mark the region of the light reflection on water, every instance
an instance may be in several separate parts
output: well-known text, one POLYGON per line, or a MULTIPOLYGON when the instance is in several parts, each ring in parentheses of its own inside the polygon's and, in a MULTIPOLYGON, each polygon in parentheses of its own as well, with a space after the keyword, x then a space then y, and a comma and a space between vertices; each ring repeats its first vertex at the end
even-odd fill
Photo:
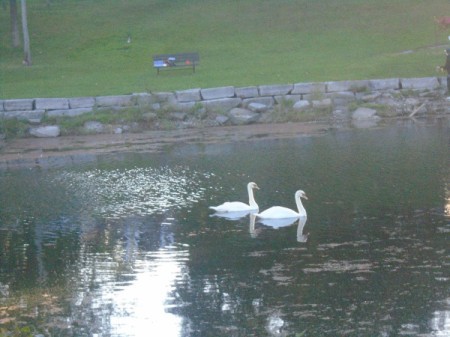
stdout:
POLYGON ((158 214, 162 216, 161 228, 171 228, 175 219, 167 216, 181 209, 188 208, 203 198, 206 190, 203 181, 212 177, 211 173, 200 173, 187 167, 177 166, 175 167, 137 167, 130 169, 95 169, 84 171, 63 171, 57 180, 65 185, 82 200, 89 214, 112 221, 113 226, 121 224, 114 221, 122 218, 125 224, 123 246, 117 246, 114 260, 108 255, 93 255, 81 267, 81 275, 90 275, 89 282, 97 284, 94 293, 85 289, 82 282, 77 294, 79 311, 86 310, 85 297, 92 298, 91 309, 96 318, 90 325, 97 326, 99 337, 104 331, 110 336, 148 336, 150 331, 164 331, 164 336, 173 337, 185 335, 186 327, 182 317, 169 313, 167 309, 174 305, 174 285, 187 274, 185 264, 189 257, 188 250, 175 245, 171 234, 161 234, 155 249, 150 251, 142 251, 139 246, 143 229, 128 223, 143 220, 146 216, 158 214), (116 280, 117 270, 130 270, 119 275, 123 281, 116 280), (92 275, 92 268, 97 271, 92 275))
POLYGON ((167 312, 175 299, 173 298, 174 286, 177 280, 181 278, 184 273, 184 263, 189 256, 187 250, 178 250, 170 247, 166 247, 155 252, 149 252, 133 265, 133 280, 122 284, 114 280, 109 284, 102 283, 96 295, 99 309, 108 311, 111 329, 110 334, 114 336, 148 336, 150 331, 164 331, 165 336, 175 337, 181 335, 183 324, 183 317, 167 312))
MULTIPOLYGON (((155 224, 145 222, 145 218, 133 218, 132 224, 122 224, 126 228, 123 232, 122 240, 115 245, 112 252, 102 253, 94 253, 90 243, 83 244, 84 255, 73 275, 73 297, 71 323, 67 330, 71 329, 79 335, 130 337, 149 336, 149 332, 164 331, 164 336, 175 337, 188 335, 189 325, 186 319, 167 310, 179 305, 176 293, 176 284, 186 282, 187 269, 186 264, 189 259, 189 245, 174 242, 170 227, 174 225, 172 218, 165 218, 160 231, 155 230, 155 224), (143 242, 155 241, 154 249, 148 250, 143 249, 143 242), (137 225, 135 221, 144 221, 137 225), (87 326, 90 334, 87 334, 87 326), (144 227, 149 225, 150 229, 144 227)), ((113 226, 120 224, 112 221, 113 226)))
POLYGON ((204 152, 188 151, 189 155, 169 155, 172 165, 162 165, 151 155, 145 164, 126 163, 116 167, 81 168, 43 172, 39 171, 0 177, 0 238, 1 242, 0 309, 18 293, 26 307, 16 311, 0 310, 0 329, 5 318, 35 324, 33 313, 40 312, 39 321, 56 336, 130 337, 155 335, 172 337, 223 336, 305 336, 408 336, 433 337, 450 335, 450 312, 448 236, 450 225, 448 213, 449 183, 448 133, 438 130, 393 128, 365 133, 352 132, 305 139, 206 146, 204 152), (247 198, 245 186, 248 181, 256 181, 261 188, 255 197, 262 209, 277 204, 294 207, 292 195, 296 188, 304 188, 310 198, 304 205, 308 212, 307 221, 265 223, 248 216, 231 219, 213 216, 207 206, 228 200, 243 200, 247 198), (60 291, 45 311, 50 296, 44 293, 39 305, 34 306, 17 289, 39 293, 51 286, 60 291))
POLYGON ((135 215, 142 216, 185 208, 203 198, 205 187, 201 186, 202 179, 208 179, 211 174, 195 172, 186 167, 163 167, 155 168, 140 168, 104 170, 99 169, 77 172, 63 172, 59 178, 69 186, 73 188, 73 192, 78 194, 91 209, 92 213, 108 218, 119 218, 125 216, 135 215))

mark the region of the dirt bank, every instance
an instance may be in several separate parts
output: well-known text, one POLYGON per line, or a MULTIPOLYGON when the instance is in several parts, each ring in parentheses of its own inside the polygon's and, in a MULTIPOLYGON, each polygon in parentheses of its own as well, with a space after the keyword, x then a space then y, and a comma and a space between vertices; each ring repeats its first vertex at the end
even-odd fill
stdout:
POLYGON ((72 136, 53 138, 27 138, 11 140, 0 145, 0 169, 38 166, 53 159, 63 157, 67 158, 83 155, 93 155, 132 152, 157 152, 162 151, 168 146, 179 144, 212 143, 224 143, 228 142, 286 138, 318 134, 325 132, 330 129, 330 125, 326 123, 287 123, 283 124, 257 124, 242 126, 232 126, 196 129, 189 129, 166 131, 148 131, 140 133, 116 134, 103 134, 84 136, 72 136))

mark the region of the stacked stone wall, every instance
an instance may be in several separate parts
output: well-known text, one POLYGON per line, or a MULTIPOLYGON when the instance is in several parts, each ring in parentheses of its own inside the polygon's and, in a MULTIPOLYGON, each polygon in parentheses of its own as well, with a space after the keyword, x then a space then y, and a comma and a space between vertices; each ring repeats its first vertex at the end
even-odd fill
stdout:
MULTIPOLYGON (((447 91, 445 79, 440 77, 431 77, 427 78, 399 78, 367 80, 302 83, 237 87, 229 86, 213 88, 198 88, 169 92, 139 93, 127 95, 65 98, 42 98, 10 99, 0 100, 0 118, 15 118, 25 120, 32 124, 39 125, 45 116, 52 117, 72 117, 100 110, 115 110, 136 107, 143 109, 149 112, 187 112, 196 109, 204 109, 206 113, 213 113, 226 115, 235 109, 251 109, 257 106, 260 110, 262 105, 269 109, 287 100, 291 101, 294 107, 321 107, 329 105, 334 109, 344 107, 353 101, 360 100, 380 99, 383 93, 393 94, 408 91, 416 92, 420 95, 432 93, 442 94, 447 91)), ((448 113, 446 107, 444 113, 448 113)))

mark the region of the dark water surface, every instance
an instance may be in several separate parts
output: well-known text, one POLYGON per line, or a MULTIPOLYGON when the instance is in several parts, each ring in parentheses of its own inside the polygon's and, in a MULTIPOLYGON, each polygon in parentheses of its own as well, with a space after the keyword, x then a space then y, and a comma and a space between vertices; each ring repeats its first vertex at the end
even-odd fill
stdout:
POLYGON ((379 129, 343 131, 312 137, 215 145, 190 145, 174 147, 164 154, 141 154, 99 158, 96 164, 52 170, 21 170, 0 172, 0 333, 25 326, 46 336, 169 336, 450 336, 450 262, 449 243, 450 221, 450 123, 446 119, 420 123, 407 122, 379 129), (310 198, 304 202, 308 215, 306 223, 275 228, 256 222, 249 216, 233 220, 213 216, 208 206, 232 200, 247 200, 245 185, 254 180, 260 188, 255 197, 262 210, 276 204, 294 208, 294 192, 301 187, 310 198))

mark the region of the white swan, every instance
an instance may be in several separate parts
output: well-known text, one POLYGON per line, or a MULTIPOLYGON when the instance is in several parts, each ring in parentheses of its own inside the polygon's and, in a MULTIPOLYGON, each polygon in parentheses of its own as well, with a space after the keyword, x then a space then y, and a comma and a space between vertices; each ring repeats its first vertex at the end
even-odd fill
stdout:
POLYGON ((256 216, 262 219, 282 219, 293 218, 306 217, 306 211, 301 201, 301 198, 308 199, 304 191, 298 190, 295 194, 295 199, 298 210, 298 212, 288 208, 279 206, 274 206, 260 213, 256 214, 256 216))
POLYGON ((210 206, 209 208, 219 213, 239 212, 243 212, 258 211, 259 207, 254 198, 253 191, 255 189, 259 189, 256 183, 252 182, 247 184, 248 195, 249 197, 249 205, 242 202, 237 201, 231 202, 226 202, 218 206, 210 206))

